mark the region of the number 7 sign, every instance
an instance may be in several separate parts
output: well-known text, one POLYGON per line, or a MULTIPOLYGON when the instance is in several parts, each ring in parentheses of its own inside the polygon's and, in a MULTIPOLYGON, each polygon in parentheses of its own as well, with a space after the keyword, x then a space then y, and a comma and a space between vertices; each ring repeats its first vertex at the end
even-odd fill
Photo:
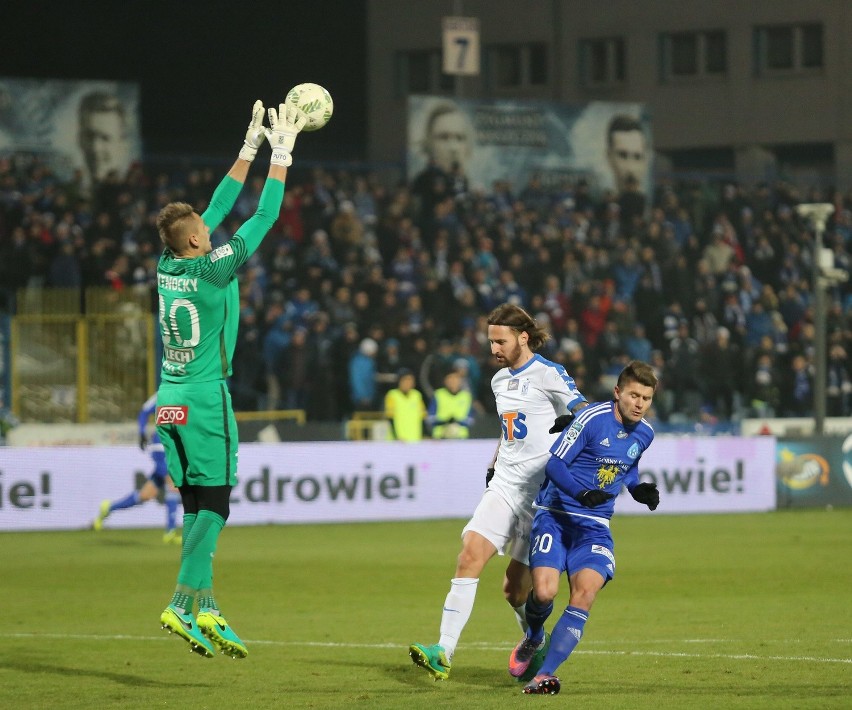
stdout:
POLYGON ((443 17, 443 73, 450 75, 478 75, 480 71, 480 52, 479 19, 474 17, 443 17))

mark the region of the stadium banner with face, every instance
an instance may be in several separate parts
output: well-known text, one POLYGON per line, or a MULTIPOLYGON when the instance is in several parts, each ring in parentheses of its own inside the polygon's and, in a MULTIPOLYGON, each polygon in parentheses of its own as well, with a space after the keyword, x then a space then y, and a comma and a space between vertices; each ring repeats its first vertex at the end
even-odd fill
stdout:
MULTIPOLYGON (((416 520, 470 517, 483 492, 485 471, 494 454, 493 440, 388 442, 296 442, 276 444, 241 444, 239 460, 239 482, 232 492, 229 525, 416 520)), ((90 526, 102 500, 122 498, 142 483, 153 468, 149 456, 134 446, 47 447, 0 447, 0 530, 83 529, 90 526)), ((642 480, 657 482, 662 501, 655 514, 768 511, 776 508, 775 437, 658 437, 639 463, 642 480)), ((107 521, 107 528, 163 527, 165 513, 163 507, 151 501, 135 508, 115 512, 107 521)), ((646 507, 637 503, 624 491, 616 502, 617 513, 651 514, 646 507)))
POLYGON ((137 83, 109 81, 75 81, 52 79, 25 79, 0 77, 0 156, 14 153, 36 155, 46 160, 61 179, 69 179, 77 169, 81 171, 85 182, 100 182, 114 169, 121 177, 133 162, 140 160, 142 149, 139 122, 139 88, 137 83))
POLYGON ((650 113, 646 106, 639 103, 593 102, 578 105, 530 100, 479 100, 413 95, 408 98, 407 149, 407 176, 412 181, 421 175, 431 160, 447 173, 455 168, 467 178, 472 188, 490 189, 495 181, 508 181, 514 193, 522 190, 533 176, 538 176, 544 188, 557 187, 566 181, 586 180, 593 194, 598 195, 606 190, 621 191, 631 175, 636 178, 640 192, 651 194, 653 149, 650 113))

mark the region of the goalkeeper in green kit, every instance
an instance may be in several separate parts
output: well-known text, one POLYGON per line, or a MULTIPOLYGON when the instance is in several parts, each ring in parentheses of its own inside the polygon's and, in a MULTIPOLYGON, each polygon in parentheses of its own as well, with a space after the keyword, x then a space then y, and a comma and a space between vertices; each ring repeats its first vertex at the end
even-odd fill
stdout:
POLYGON ((237 336, 239 309, 237 270, 249 259, 277 219, 284 194, 284 183, 296 137, 305 124, 305 117, 296 107, 283 105, 268 111, 270 128, 263 127, 264 106, 257 100, 239 157, 213 194, 209 207, 201 216, 187 203, 176 202, 164 206, 156 223, 165 248, 157 267, 160 324, 163 346, 161 381, 157 396, 157 429, 165 450, 168 470, 181 495, 184 510, 181 563, 174 595, 160 618, 163 627, 187 640, 193 652, 213 658, 216 649, 231 657, 245 658, 248 649, 226 621, 213 594, 213 558, 219 537, 229 515, 229 495, 236 482, 238 434, 226 378, 231 375, 231 362, 237 336), (256 211, 227 243, 213 251, 209 235, 223 220, 235 204, 257 150, 266 138, 272 147, 270 170, 256 211), (197 602, 198 615, 192 615, 197 602))

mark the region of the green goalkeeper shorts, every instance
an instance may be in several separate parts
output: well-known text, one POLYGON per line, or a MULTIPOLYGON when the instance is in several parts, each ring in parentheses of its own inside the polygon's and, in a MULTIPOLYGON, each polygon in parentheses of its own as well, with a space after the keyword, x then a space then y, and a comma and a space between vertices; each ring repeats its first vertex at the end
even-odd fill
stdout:
POLYGON ((168 472, 176 486, 189 485, 211 486, 236 485, 238 434, 229 391, 223 380, 196 384, 178 384, 163 382, 158 389, 156 424, 164 448, 168 472))

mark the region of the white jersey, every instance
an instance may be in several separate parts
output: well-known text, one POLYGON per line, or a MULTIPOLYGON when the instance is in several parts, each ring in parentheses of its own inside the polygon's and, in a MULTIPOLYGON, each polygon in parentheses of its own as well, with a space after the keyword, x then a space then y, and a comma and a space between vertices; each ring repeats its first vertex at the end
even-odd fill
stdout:
POLYGON ((548 433, 556 417, 568 413, 578 404, 586 401, 563 366, 536 355, 522 367, 514 371, 507 367, 497 371, 491 382, 502 430, 494 476, 488 486, 502 496, 518 515, 528 513, 543 481, 545 466, 551 455, 550 449, 558 435, 548 433))

